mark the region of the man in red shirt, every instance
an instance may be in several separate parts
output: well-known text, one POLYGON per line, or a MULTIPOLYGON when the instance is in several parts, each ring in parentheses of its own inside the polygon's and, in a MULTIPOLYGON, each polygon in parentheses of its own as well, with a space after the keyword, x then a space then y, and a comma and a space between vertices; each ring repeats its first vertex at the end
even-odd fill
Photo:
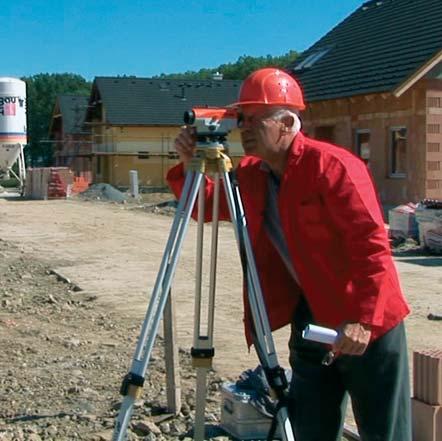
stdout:
MULTIPOLYGON (((293 373, 290 394, 292 400, 291 413, 297 441, 340 441, 348 392, 352 400, 353 409, 362 441, 411 441, 409 380, 406 340, 403 321, 409 310, 401 291, 397 274, 391 255, 380 207, 372 181, 364 163, 344 148, 307 138, 300 131, 299 111, 305 108, 302 93, 296 81, 289 75, 279 69, 260 69, 249 76, 243 83, 237 104, 242 142, 245 154, 236 171, 254 253, 271 326, 273 330, 291 323, 290 358, 293 373), (320 363, 329 349, 323 345, 302 340, 301 332, 309 322, 339 330, 339 337, 332 349, 338 356, 330 367, 320 363)), ((193 157, 195 141, 192 131, 186 127, 177 138, 174 144, 182 162, 168 172, 168 182, 177 197, 181 194, 186 163, 193 157)), ((213 186, 207 177, 206 206, 210 205, 213 186)), ((229 219, 226 203, 221 202, 220 219, 229 219)), ((246 314, 246 334, 249 338, 248 319, 246 314)))

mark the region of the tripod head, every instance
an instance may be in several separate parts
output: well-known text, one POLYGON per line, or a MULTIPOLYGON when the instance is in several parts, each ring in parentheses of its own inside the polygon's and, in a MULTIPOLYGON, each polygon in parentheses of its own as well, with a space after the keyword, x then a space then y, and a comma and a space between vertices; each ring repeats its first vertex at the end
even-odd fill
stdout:
POLYGON ((208 107, 204 108, 196 107, 184 113, 184 122, 195 127, 198 144, 212 143, 216 142, 222 144, 225 142, 230 131, 237 127, 237 113, 236 109, 220 107, 208 107))

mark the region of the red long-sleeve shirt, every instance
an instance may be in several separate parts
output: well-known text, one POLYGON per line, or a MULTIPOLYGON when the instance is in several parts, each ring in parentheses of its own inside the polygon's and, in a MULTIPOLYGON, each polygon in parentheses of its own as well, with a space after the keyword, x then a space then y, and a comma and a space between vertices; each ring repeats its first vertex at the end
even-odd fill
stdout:
MULTIPOLYGON (((299 133, 291 146, 285 171, 281 179, 278 202, 281 224, 293 264, 301 285, 316 322, 321 325, 336 328, 346 322, 358 322, 372 325, 372 339, 379 337, 400 322, 408 314, 409 309, 401 291, 396 269, 392 258, 380 208, 372 181, 364 163, 354 155, 345 149, 308 138, 299 133)), ((267 236, 263 222, 268 181, 266 171, 262 169, 260 159, 253 157, 245 157, 238 166, 236 172, 260 279, 272 329, 282 327, 291 321, 299 295, 299 288, 285 267, 279 254, 267 236)), ((181 164, 169 171, 167 179, 172 190, 179 198, 184 181, 184 170, 181 164)), ((213 188, 212 181, 207 179, 206 201, 206 220, 210 221, 213 188)), ((225 198, 221 196, 220 219, 230 219, 225 198)))

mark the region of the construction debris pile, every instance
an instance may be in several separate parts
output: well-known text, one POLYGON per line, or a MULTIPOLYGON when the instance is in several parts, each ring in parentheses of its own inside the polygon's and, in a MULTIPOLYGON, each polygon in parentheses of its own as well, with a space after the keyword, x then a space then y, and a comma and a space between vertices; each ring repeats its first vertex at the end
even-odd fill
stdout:
POLYGON ((142 193, 136 198, 132 197, 128 192, 123 192, 108 184, 101 183, 91 185, 88 189, 78 194, 79 198, 86 201, 100 201, 104 202, 124 204, 127 209, 133 209, 151 213, 160 214, 168 216, 174 216, 177 202, 172 194, 164 191, 152 193, 142 193))
POLYGON ((109 202, 124 203, 130 198, 129 194, 121 192, 110 184, 102 183, 92 185, 86 190, 79 194, 79 197, 84 200, 104 201, 109 202))

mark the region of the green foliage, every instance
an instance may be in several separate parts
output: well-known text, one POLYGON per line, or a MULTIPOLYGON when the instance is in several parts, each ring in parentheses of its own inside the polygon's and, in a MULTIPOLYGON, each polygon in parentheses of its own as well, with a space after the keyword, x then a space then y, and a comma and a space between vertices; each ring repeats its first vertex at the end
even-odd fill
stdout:
POLYGON ((187 71, 184 73, 164 74, 164 73, 156 78, 185 79, 210 79, 214 73, 218 72, 223 74, 223 78, 226 79, 242 80, 255 70, 266 67, 274 67, 285 68, 294 62, 298 56, 298 53, 294 51, 289 51, 288 53, 281 56, 276 56, 266 55, 268 56, 255 57, 244 55, 238 58, 237 62, 231 63, 223 64, 215 68, 203 68, 196 72, 194 71, 187 71))
MULTIPOLYGON (((52 143, 47 142, 50 122, 57 95, 70 94, 89 96, 91 88, 91 83, 86 81, 82 76, 70 73, 55 74, 43 73, 22 78, 27 84, 27 101, 29 145, 25 151, 28 165, 40 165, 47 166, 52 164, 53 156, 53 148, 52 143)), ((236 62, 223 64, 215 68, 203 68, 198 71, 187 71, 183 73, 167 74, 162 74, 156 78, 186 79, 210 79, 216 71, 222 73, 224 79, 242 80, 254 70, 265 67, 276 67, 285 68, 294 62, 298 55, 296 51, 291 51, 281 56, 268 56, 255 57, 244 55, 238 58, 236 62)))
POLYGON ((21 79, 27 83, 27 104, 28 126, 28 134, 29 144, 25 151, 28 165, 41 165, 46 166, 52 164, 53 156, 53 152, 52 143, 45 142, 48 138, 49 126, 57 95, 66 94, 84 95, 89 96, 92 85, 79 75, 69 73, 57 74, 52 74, 42 73, 21 79))

